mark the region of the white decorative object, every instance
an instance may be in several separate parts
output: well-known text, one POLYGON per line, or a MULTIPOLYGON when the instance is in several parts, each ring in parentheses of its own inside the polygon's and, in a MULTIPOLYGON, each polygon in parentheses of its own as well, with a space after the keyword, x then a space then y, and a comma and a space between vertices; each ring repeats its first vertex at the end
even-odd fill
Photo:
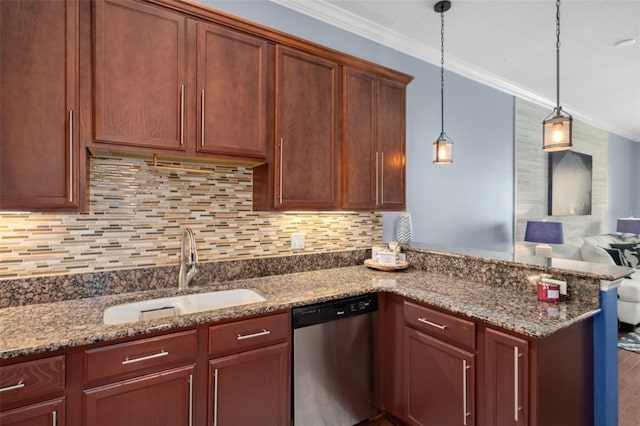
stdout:
POLYGON ((378 263, 385 266, 392 265, 396 265, 397 261, 396 260, 396 255, 394 252, 386 251, 380 251, 378 254, 378 263))
POLYGON ((386 245, 382 244, 373 244, 372 247, 372 254, 371 258, 374 262, 378 262, 379 260, 379 253, 384 250, 386 250, 386 245))
POLYGON ((412 230, 411 213, 403 213, 398 217, 397 230, 397 241, 402 244, 407 244, 411 242, 412 236, 412 230))

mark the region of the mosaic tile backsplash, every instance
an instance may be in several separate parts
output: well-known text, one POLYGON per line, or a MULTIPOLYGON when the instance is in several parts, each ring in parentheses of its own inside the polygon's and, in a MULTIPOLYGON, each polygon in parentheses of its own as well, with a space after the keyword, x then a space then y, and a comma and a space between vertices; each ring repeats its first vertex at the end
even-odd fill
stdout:
POLYGON ((150 160, 103 154, 90 157, 90 212, 85 214, 15 213, 0 213, 0 280, 7 279, 175 265, 179 264, 179 254, 182 231, 187 226, 194 230, 200 262, 208 262, 365 249, 382 239, 382 214, 373 212, 321 213, 277 213, 252 211, 252 172, 250 168, 239 166, 180 163, 184 166, 210 170, 210 175, 150 169, 150 160), (300 232, 305 233, 306 247, 302 250, 290 250, 291 233, 300 232))

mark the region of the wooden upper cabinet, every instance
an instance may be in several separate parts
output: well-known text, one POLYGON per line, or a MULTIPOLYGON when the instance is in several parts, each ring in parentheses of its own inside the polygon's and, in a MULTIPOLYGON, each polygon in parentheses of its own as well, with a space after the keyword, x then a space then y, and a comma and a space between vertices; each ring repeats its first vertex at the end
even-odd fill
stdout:
POLYGON ((197 132, 197 151, 208 153, 235 155, 265 158, 267 142, 268 74, 268 43, 264 40, 210 24, 197 22, 197 87, 200 100, 197 107, 199 124, 197 132))
POLYGON ((274 204, 277 209, 318 209, 333 210, 338 207, 338 95, 340 74, 338 64, 319 57, 281 46, 276 46, 276 142, 274 148, 275 177, 274 204))
POLYGON ((183 151, 185 143, 186 61, 186 18, 180 14, 158 7, 131 1, 99 0, 94 3, 94 28, 95 34, 94 55, 95 63, 94 86, 94 117, 95 139, 100 142, 183 151))
POLYGON ((343 209, 364 210, 370 210, 376 208, 377 180, 379 171, 376 166, 377 98, 377 76, 344 67, 343 72, 343 128, 341 152, 342 170, 342 205, 343 209))
POLYGON ((0 1, 0 210, 77 210, 79 206, 78 151, 78 2, 74 0, 60 1, 0 1))
POLYGON ((378 207, 382 210, 405 210, 405 154, 406 102, 405 97, 406 85, 389 80, 380 77, 378 87, 377 147, 379 158, 379 190, 378 207))
POLYGON ((405 98, 406 84, 379 77, 374 74, 345 67, 343 71, 343 82, 342 187, 342 208, 346 210, 405 210, 405 98))

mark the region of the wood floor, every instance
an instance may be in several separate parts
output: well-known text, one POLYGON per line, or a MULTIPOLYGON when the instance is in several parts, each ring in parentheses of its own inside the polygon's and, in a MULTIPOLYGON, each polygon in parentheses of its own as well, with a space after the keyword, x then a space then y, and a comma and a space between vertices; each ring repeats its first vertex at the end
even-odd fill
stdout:
MULTIPOLYGON (((640 354, 634 352, 618 349, 619 381, 619 426, 640 426, 640 354)), ((360 425, 375 426, 400 426, 394 420, 379 416, 360 425)), ((625 335, 625 332, 620 332, 619 336, 625 335)))
POLYGON ((640 354, 622 349, 618 349, 619 383, 619 426, 637 426, 640 422, 640 354))

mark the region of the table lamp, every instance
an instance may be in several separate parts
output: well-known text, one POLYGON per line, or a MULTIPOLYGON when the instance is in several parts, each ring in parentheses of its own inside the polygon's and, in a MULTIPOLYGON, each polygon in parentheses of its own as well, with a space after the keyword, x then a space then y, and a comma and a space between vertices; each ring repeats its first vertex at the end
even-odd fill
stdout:
POLYGON ((562 244, 564 243, 562 222, 532 221, 527 221, 524 241, 538 243, 535 248, 535 255, 543 257, 551 257, 552 247, 548 244, 562 244))
POLYGON ((630 218, 619 218, 617 221, 617 226, 616 231, 618 232, 625 233, 640 234, 640 218, 628 217, 630 218))

